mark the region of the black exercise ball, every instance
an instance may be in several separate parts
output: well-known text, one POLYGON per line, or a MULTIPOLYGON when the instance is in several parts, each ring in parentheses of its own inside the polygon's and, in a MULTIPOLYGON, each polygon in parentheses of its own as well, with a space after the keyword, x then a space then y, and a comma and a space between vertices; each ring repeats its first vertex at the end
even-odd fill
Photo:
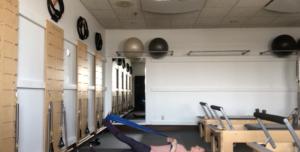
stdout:
POLYGON ((285 57, 292 54, 294 52, 292 51, 287 51, 290 50, 295 50, 296 48, 296 42, 294 38, 289 35, 281 35, 277 37, 273 40, 271 47, 273 53, 278 57, 285 57), (278 51, 278 50, 282 50, 283 51, 278 51))
POLYGON ((300 50, 300 38, 297 42, 297 50, 300 50))
POLYGON ((150 54, 153 58, 158 59, 163 57, 168 53, 166 52, 150 52, 153 51, 168 51, 169 47, 168 48, 168 43, 162 38, 156 38, 154 39, 150 42, 149 47, 150 54))

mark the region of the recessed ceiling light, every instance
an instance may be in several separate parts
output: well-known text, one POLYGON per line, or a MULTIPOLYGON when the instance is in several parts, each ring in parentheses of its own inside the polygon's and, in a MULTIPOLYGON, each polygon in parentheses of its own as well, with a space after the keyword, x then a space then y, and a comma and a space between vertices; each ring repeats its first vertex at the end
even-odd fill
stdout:
POLYGON ((237 23, 239 21, 235 20, 231 20, 230 23, 237 23))
POLYGON ((119 7, 123 8, 127 8, 133 6, 133 3, 125 0, 121 0, 121 1, 116 2, 116 5, 119 7))

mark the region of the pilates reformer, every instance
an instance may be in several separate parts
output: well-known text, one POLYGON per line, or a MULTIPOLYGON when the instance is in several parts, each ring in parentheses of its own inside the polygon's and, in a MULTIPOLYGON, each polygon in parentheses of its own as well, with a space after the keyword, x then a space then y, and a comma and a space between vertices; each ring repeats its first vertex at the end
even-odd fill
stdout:
MULTIPOLYGON (((204 137, 204 141, 207 142, 211 142, 211 131, 208 125, 214 125, 220 129, 224 129, 225 128, 224 124, 226 121, 224 116, 219 117, 218 115, 214 116, 214 115, 211 110, 207 103, 203 102, 200 102, 200 104, 204 111, 205 115, 206 116, 199 117, 199 116, 197 117, 199 121, 199 129, 200 137, 204 137), (221 124, 218 118, 222 119, 223 124, 222 122, 221 124)), ((257 122, 254 116, 240 115, 234 115, 226 117, 231 120, 231 123, 235 125, 239 125, 239 129, 240 128, 245 124, 250 123, 257 123, 257 122)))
MULTIPOLYGON (((208 125, 208 126, 211 130, 212 135, 211 142, 211 148, 212 152, 216 152, 216 137, 218 144, 219 152, 233 152, 233 144, 236 143, 260 142, 265 142, 266 138, 264 132, 261 130, 245 130, 244 125, 236 125, 231 123, 232 119, 231 122, 226 115, 223 108, 218 106, 211 106, 211 108, 214 112, 216 115, 217 111, 221 111, 226 120, 226 121, 228 125, 228 130, 221 129, 213 125, 208 125)), ((269 132, 272 137, 272 141, 277 142, 292 142, 293 140, 294 139, 285 137, 289 135, 289 131, 287 130, 272 130, 269 132)), ((275 123, 270 121, 266 120, 262 120, 262 123, 275 123)), ((299 137, 300 134, 300 130, 297 130, 296 133, 299 137)), ((222 119, 218 119, 219 123, 224 123, 220 120, 222 119)))
MULTIPOLYGON (((247 143, 248 146, 252 148, 253 148, 254 152, 272 152, 273 150, 276 151, 284 151, 289 152, 287 151, 295 152, 299 152, 300 142, 300 141, 296 133, 295 134, 295 129, 299 130, 299 126, 300 125, 296 124, 291 125, 288 119, 289 118, 273 115, 267 114, 265 110, 264 109, 262 113, 260 113, 258 108, 254 114, 254 115, 257 119, 258 122, 260 126, 264 132, 267 138, 267 140, 263 143, 265 144, 259 144, 255 142, 253 143, 247 143), (284 146, 277 148, 279 147, 275 146, 279 144, 275 143, 270 135, 266 126, 262 121, 262 120, 266 120, 274 122, 279 124, 285 126, 286 129, 288 129, 295 142, 293 143, 285 143, 283 144, 284 146), (266 147, 269 142, 271 146, 266 147)), ((281 129, 284 127, 280 126, 281 129)), ((274 128, 275 127, 271 128, 274 129, 274 128)))

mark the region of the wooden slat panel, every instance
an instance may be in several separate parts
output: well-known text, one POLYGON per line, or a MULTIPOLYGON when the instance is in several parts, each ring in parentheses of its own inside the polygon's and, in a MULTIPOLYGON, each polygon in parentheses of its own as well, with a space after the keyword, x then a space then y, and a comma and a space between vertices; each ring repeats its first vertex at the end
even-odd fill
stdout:
POLYGON ((14 122, 16 119, 16 109, 14 105, 16 104, 15 97, 16 99, 14 89, 16 89, 17 71, 18 45, 18 20, 19 4, 18 0, 0 0, 0 152, 8 152, 16 150, 15 135, 15 127, 14 122))
POLYGON ((45 58, 45 88, 44 111, 44 149, 46 152, 47 140, 47 117, 49 104, 48 103, 50 100, 50 96, 48 91, 51 91, 52 103, 53 103, 52 110, 53 131, 52 136, 54 151, 62 151, 58 147, 59 140, 61 135, 61 125, 60 127, 61 119, 61 102, 63 90, 63 58, 62 60, 63 54, 63 44, 64 30, 54 24, 48 20, 46 21, 46 25, 45 58))
POLYGON ((87 45, 79 40, 77 40, 77 86, 77 99, 76 121, 76 141, 77 145, 82 142, 87 135, 86 136, 85 132, 87 125, 87 102, 88 94, 87 89, 89 77, 88 72, 87 53, 87 45), (79 99, 81 99, 81 114, 80 112, 81 120, 81 126, 79 129, 78 125, 79 107, 79 99), (78 130, 81 129, 81 137, 79 140, 77 137, 79 136, 78 134, 78 130))
POLYGON ((102 97, 102 55, 100 53, 96 52, 95 53, 95 101, 95 110, 94 108, 95 114, 95 133, 96 133, 101 130, 100 129, 102 125, 102 108, 103 104, 102 97), (98 129, 97 125, 99 121, 99 127, 98 129), (97 111, 98 108, 98 113, 97 111))

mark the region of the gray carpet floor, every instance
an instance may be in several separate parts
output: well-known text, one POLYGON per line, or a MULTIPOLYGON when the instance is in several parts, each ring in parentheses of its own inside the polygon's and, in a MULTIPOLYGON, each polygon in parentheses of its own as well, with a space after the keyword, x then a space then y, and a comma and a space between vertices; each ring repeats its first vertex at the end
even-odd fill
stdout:
MULTIPOLYGON (((203 139, 199 137, 199 135, 197 131, 160 131, 160 133, 164 134, 177 139, 178 143, 179 144, 183 145, 187 150, 190 150, 190 147, 197 145, 202 147, 204 148, 209 152, 211 151, 210 147, 210 143, 205 143, 203 139)), ((101 145, 93 145, 97 152, 120 152, 124 149, 129 149, 131 148, 127 145, 119 141, 109 132, 102 134, 101 134, 95 137, 100 139, 101 145)), ((167 143, 165 138, 157 135, 141 131, 123 131, 124 134, 134 139, 147 145, 153 145, 157 146, 162 145, 166 145, 167 143)), ((244 144, 237 144, 234 148, 234 152, 253 152, 253 150, 244 144)), ((78 152, 89 152, 89 144, 86 144, 80 148, 78 152)))

